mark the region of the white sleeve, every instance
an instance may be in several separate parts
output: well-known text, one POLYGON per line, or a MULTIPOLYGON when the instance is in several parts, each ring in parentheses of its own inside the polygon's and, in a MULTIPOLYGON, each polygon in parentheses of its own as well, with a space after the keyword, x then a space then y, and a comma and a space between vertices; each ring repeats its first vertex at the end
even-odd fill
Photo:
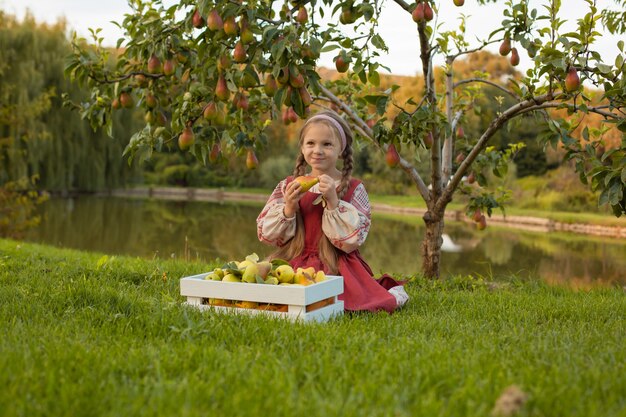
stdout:
POLYGON ((295 216, 288 218, 284 215, 284 209, 285 205, 284 198, 284 190, 287 184, 285 179, 277 185, 257 219, 257 233, 259 240, 274 246, 282 246, 295 235, 296 227, 296 220, 295 216))
POLYGON ((322 228, 323 232, 334 246, 347 253, 351 252, 356 249, 364 243, 367 237, 371 223, 371 210, 368 196, 363 184, 359 184, 356 188, 349 203, 340 199, 338 206, 332 210, 325 209, 322 219, 322 228))

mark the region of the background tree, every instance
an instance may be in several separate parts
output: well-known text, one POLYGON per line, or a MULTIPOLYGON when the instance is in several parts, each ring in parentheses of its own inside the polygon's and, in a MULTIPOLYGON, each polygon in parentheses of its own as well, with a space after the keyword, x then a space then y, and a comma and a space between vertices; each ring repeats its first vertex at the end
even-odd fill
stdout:
POLYGON ((63 76, 64 60, 72 50, 66 35, 67 29, 65 22, 61 21, 52 25, 38 24, 30 14, 21 21, 0 11, 0 185, 7 183, 24 184, 23 179, 38 177, 37 186, 52 192, 81 191, 91 191, 117 187, 137 176, 137 167, 129 167, 119 156, 129 140, 124 131, 139 129, 140 124, 134 121, 136 115, 129 113, 115 115, 115 139, 111 139, 102 131, 94 132, 86 121, 82 120, 79 114, 63 107, 60 92, 64 92, 76 100, 88 100, 90 91, 82 90, 63 76))
POLYGON ((96 126, 112 127, 111 110, 137 105, 145 109, 147 125, 133 136, 126 152, 142 161, 169 146, 188 150, 200 160, 208 161, 212 150, 240 153, 250 168, 257 167, 256 150, 267 144, 265 129, 271 119, 282 119, 287 125, 307 115, 312 105, 337 109, 352 125, 359 136, 387 152, 389 164, 405 170, 427 206, 423 247, 423 272, 432 278, 439 275, 444 212, 457 190, 469 195, 468 214, 474 216, 480 229, 486 226, 485 214, 502 205, 508 193, 487 188, 487 168, 502 177, 519 146, 515 144, 499 152, 493 144, 494 136, 501 129, 513 129, 523 117, 532 115, 546 126, 540 143, 564 148, 583 181, 590 181, 593 188, 601 191, 599 204, 610 204, 616 216, 626 212, 626 140, 601 154, 603 136, 613 127, 626 131, 625 105, 626 89, 623 42, 618 45, 620 53, 614 63, 607 64, 593 48, 601 22, 612 31, 623 32, 622 12, 598 11, 593 0, 588 0, 574 31, 564 31, 560 0, 544 1, 535 9, 529 1, 507 0, 503 19, 487 39, 471 43, 462 18, 456 30, 444 31, 438 24, 438 3, 425 0, 409 3, 402 0, 366 2, 357 0, 296 2, 183 0, 166 9, 160 1, 131 0, 132 10, 121 23, 128 36, 117 43, 123 49, 114 69, 107 68, 110 51, 101 46, 101 39, 93 32, 94 48, 75 38, 65 72, 93 89, 89 101, 74 105, 96 126), (396 86, 380 92, 379 55, 388 48, 376 29, 382 7, 401 7, 416 23, 416 41, 420 46, 423 92, 403 102, 396 101, 396 86), (455 68, 458 58, 476 55, 490 44, 499 45, 499 51, 514 67, 524 58, 533 64, 523 77, 491 81, 485 72, 460 79, 455 68), (486 85, 499 90, 498 109, 481 132, 470 138, 458 130, 471 113, 481 114, 479 103, 486 85), (334 52, 336 69, 348 76, 322 83, 316 66, 321 52, 334 52), (601 127, 583 130, 579 139, 571 135, 583 119, 593 112, 604 117, 601 127), (594 102, 582 89, 582 82, 602 91, 600 102, 594 102), (438 55, 446 60, 442 73, 434 70, 433 59, 438 55), (400 158, 396 148, 414 149, 415 158, 400 158), (429 173, 422 176, 416 166, 427 162, 429 173), (393 121, 384 117, 390 105, 396 109, 393 121), (428 151, 428 161, 419 159, 421 149, 428 151), (565 115, 550 113, 549 109, 562 109, 565 115), (438 89, 437 76, 444 87, 438 89))

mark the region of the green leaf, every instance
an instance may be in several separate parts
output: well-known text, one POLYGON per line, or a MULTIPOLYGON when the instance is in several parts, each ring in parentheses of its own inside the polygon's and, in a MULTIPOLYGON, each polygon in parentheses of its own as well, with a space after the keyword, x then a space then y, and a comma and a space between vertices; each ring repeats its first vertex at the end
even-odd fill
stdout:
POLYGON ((380 85, 380 77, 378 72, 374 70, 372 72, 372 69, 369 73, 369 80, 371 84, 377 87, 380 85))
POLYGON ((277 258, 276 258, 271 261, 272 267, 272 269, 274 269, 279 266, 284 265, 290 265, 289 262, 283 259, 277 258))
POLYGON ((365 70, 362 69, 362 70, 357 73, 359 74, 357 74, 360 80, 363 84, 366 84, 367 82, 367 75, 365 71, 365 70))
POLYGON ((387 47, 383 39, 377 34, 375 34, 371 39, 372 45, 381 50, 387 51, 387 47))
POLYGON ((609 192, 609 202, 611 206, 618 205, 621 200, 622 200, 623 194, 623 190, 621 184, 618 182, 616 182, 610 187, 609 192))
POLYGON ((336 44, 331 44, 323 47, 320 52, 324 53, 325 52, 329 52, 340 48, 340 46, 336 44))
POLYGON ((609 199, 609 191, 610 190, 607 189, 603 190, 599 197, 598 204, 600 206, 602 206, 608 203, 609 199))

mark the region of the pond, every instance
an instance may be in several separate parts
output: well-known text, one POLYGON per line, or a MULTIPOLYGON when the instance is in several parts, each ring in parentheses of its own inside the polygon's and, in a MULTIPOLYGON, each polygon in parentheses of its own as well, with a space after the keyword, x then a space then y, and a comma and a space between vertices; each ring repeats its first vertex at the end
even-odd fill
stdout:
MULTIPOLYGON (((69 199, 51 199, 40 208, 44 217, 41 224, 26 236, 27 241, 118 255, 167 258, 172 257, 203 261, 244 259, 245 255, 255 252, 262 257, 272 252, 272 248, 261 243, 257 240, 255 219, 262 207, 259 203, 209 202, 177 202, 173 201, 91 197, 69 199)), ((540 233, 493 227, 478 232, 470 224, 449 222, 446 225, 442 258, 442 275, 471 274, 495 278, 515 275, 522 278, 540 279, 553 283, 563 283, 579 287, 626 284, 626 242, 622 239, 599 238, 590 236, 559 233, 540 233)), ((360 251, 377 275, 382 272, 402 274, 413 274, 421 270, 420 251, 424 228, 421 218, 412 216, 374 215, 369 237, 360 251)))

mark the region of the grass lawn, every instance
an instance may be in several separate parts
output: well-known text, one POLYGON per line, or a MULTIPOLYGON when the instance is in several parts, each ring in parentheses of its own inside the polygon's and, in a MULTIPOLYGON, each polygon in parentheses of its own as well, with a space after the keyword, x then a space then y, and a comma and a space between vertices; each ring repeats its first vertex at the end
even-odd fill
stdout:
POLYGON ((277 320, 201 312, 180 305, 178 278, 205 271, 212 265, 116 257, 0 240, 0 416, 361 416, 488 416, 502 390, 515 383, 529 396, 521 416, 626 416, 626 293, 620 288, 576 292, 535 282, 520 283, 512 279, 498 286, 464 277, 435 283, 417 279, 407 286, 412 299, 405 309, 395 314, 355 314, 323 324, 300 324, 277 320))

